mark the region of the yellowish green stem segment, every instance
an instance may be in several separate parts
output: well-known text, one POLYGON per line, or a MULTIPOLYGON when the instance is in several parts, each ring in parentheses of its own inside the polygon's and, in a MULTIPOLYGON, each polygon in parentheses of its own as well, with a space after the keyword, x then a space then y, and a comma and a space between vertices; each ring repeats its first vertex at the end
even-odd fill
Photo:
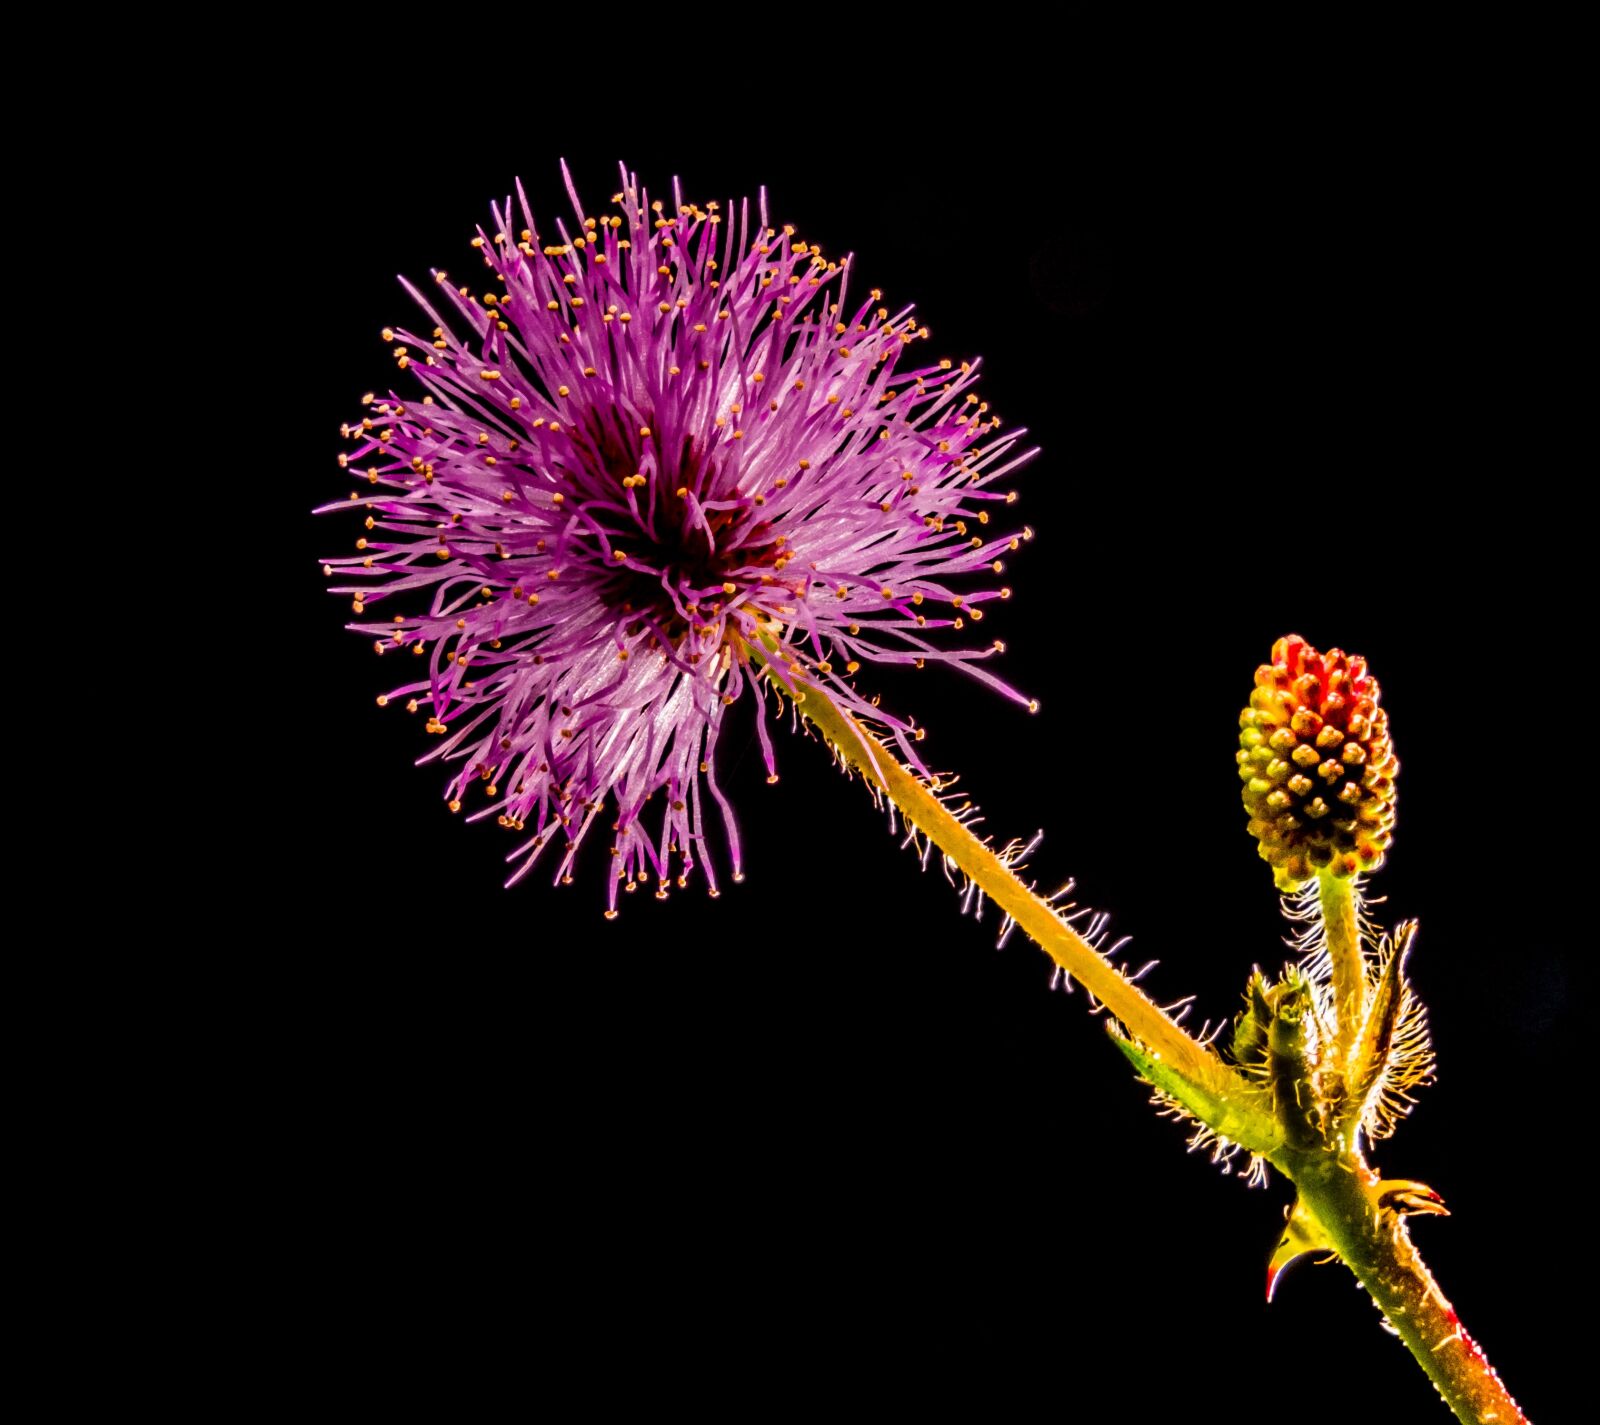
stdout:
MULTIPOLYGON (((1023 883, 992 849, 950 813, 932 790, 830 699, 824 691, 774 660, 763 659, 768 673, 852 768, 891 799, 908 825, 923 833, 1066 972, 1101 1002, 1146 1052, 1224 1112, 1230 1104, 1243 1106, 1261 1096, 1212 1050, 1198 1043, 1118 969, 1096 951, 1045 900, 1023 883)), ((1269 1152, 1276 1142, 1270 1122, 1256 1114, 1233 1124, 1227 1134, 1254 1151, 1269 1152)))
POLYGON ((1327 1243, 1354 1272, 1460 1421, 1481 1425, 1527 1425, 1527 1419, 1438 1286, 1410 1238, 1405 1217, 1388 1205, 1390 1187, 1357 1154, 1325 1154, 1277 1164, 1295 1181, 1301 1206, 1313 1215, 1327 1243))
MULTIPOLYGON (((927 837, 1067 973, 1104 1004, 1126 1032, 1119 1045, 1147 1079, 1222 1136, 1265 1158, 1297 1184, 1301 1199, 1297 1215, 1310 1239, 1334 1249, 1360 1279, 1460 1420, 1480 1425, 1516 1425, 1525 1418, 1440 1291, 1408 1237, 1403 1199, 1365 1163, 1356 1135, 1337 1134, 1313 1146, 1286 1132, 1269 1094, 1189 1034, 1069 926, 1049 903, 1024 884, 1003 860, 946 809, 936 794, 794 665, 782 661, 770 636, 748 651, 852 769, 890 799, 906 822, 927 837)), ((1341 1065, 1348 1066, 1367 1019, 1369 993, 1356 904, 1350 882, 1326 876, 1321 882, 1321 906, 1333 972, 1341 1065)))
POLYGON ((1319 876, 1318 892, 1327 948, 1330 960, 1338 1030, 1338 1064, 1348 1066, 1351 1050, 1364 1022, 1366 971, 1352 878, 1338 877, 1325 872, 1319 876))

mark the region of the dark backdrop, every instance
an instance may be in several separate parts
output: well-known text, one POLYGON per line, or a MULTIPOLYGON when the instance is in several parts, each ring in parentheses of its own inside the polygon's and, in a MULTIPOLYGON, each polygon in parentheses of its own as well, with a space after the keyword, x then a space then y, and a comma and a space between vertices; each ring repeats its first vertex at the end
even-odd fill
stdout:
POLYGON ((928 723, 930 762, 960 772, 1001 839, 1044 827, 1040 879, 1078 878, 1082 901, 1111 912, 1161 997, 1199 996, 1196 1018, 1232 1013, 1251 965, 1283 958, 1276 894, 1245 833, 1231 753, 1253 669, 1285 631, 1365 654, 1381 680, 1402 765, 1397 849, 1375 886, 1389 918, 1421 917, 1415 976, 1435 1021, 1440 1078, 1377 1162, 1435 1185, 1456 1214, 1415 1229, 1436 1274, 1537 1420, 1558 1418, 1564 1329, 1547 1297, 1572 1265, 1559 1143, 1586 1125, 1559 1076, 1576 1064, 1575 952, 1591 857, 1577 815, 1593 753, 1578 599, 1590 587, 1586 465, 1553 432, 1577 385, 1561 351, 1573 265, 1551 167, 1491 106, 1471 119, 1419 106, 1381 122, 1119 109, 1042 126, 965 115, 875 128, 816 113, 742 127, 726 113, 618 129, 514 113, 385 127, 360 115, 273 149, 261 174, 297 394, 272 451, 281 597, 293 608, 254 830, 264 950, 244 990, 274 1021, 260 1092, 282 1150, 261 1171, 286 1253, 305 1264, 305 1342, 332 1355, 371 1350, 374 1369, 441 1358, 525 1368, 530 1400, 576 1386, 598 1402, 641 1385, 663 1402, 808 1400, 889 1409, 970 1389, 984 1414, 1024 1414, 1044 1389, 1064 1413, 1160 1420, 1293 1407, 1298 1421, 1344 1420, 1353 1401, 1370 1420, 1442 1419, 1433 1391, 1341 1267, 1297 1266, 1269 1310, 1262 1276, 1288 1194, 1223 1177, 1161 1120, 1078 996, 1050 993, 1047 963, 1020 935, 996 954, 993 915, 975 925, 813 743, 779 732, 780 783, 766 785, 746 707, 724 736, 720 764, 749 847, 744 885, 631 901, 607 924, 598 846, 572 887, 501 886, 505 833, 450 817, 415 721, 373 705, 386 675, 325 590, 317 560, 355 537, 351 518, 306 513, 342 491, 337 427, 390 372, 378 328, 411 315, 393 275, 465 263, 474 226, 520 172, 542 217, 565 210, 556 159, 603 205, 622 156, 657 193, 726 199, 768 185, 774 219, 858 261, 857 280, 916 303, 941 353, 985 357, 987 399, 1044 447, 1017 484, 1038 540, 1009 563, 1016 596, 983 629, 1009 642, 1003 673, 1043 700, 1036 718, 945 671, 863 673, 889 704, 928 723))

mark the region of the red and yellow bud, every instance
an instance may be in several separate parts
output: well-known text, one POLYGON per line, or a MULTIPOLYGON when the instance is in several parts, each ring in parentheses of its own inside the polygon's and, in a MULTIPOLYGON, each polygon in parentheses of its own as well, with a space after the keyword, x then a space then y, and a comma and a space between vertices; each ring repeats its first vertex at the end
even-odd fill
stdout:
POLYGON ((1343 877, 1379 868, 1393 835, 1397 762, 1389 738, 1386 711, 1379 706, 1379 687, 1363 660, 1336 649, 1321 654, 1295 634, 1274 644, 1271 662, 1258 668, 1249 707, 1242 712, 1238 759, 1250 829, 1281 890, 1292 890, 1324 871, 1343 877))

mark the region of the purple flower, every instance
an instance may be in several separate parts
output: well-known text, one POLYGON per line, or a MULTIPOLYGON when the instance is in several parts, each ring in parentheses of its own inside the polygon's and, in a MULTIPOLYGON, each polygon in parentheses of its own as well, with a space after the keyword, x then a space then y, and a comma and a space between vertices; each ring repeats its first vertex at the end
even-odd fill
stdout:
MULTIPOLYGON (((914 723, 883 714, 847 681, 863 663, 951 662, 1018 701, 1028 701, 981 666, 1000 646, 937 648, 928 634, 982 619, 984 603, 1003 597, 1001 556, 1031 533, 996 534, 990 510, 1015 498, 994 487, 1027 457, 973 392, 974 367, 917 358, 926 329, 880 305, 881 293, 846 300, 848 267, 768 222, 763 192, 758 221, 682 202, 652 203, 625 169, 613 216, 587 216, 568 178, 577 223, 540 237, 521 188, 473 242, 487 270, 473 281, 436 272, 434 294, 409 289, 428 318, 420 329, 383 332, 422 392, 369 396, 341 462, 367 487, 326 508, 366 513, 356 555, 327 561, 379 652, 421 660, 417 676, 378 700, 426 710, 439 754, 460 763, 446 793, 456 810, 475 792, 501 824, 526 835, 510 858, 518 880, 552 841, 561 843, 556 876, 567 880, 578 846, 598 821, 614 855, 608 917, 622 885, 684 883, 698 859, 717 893, 707 848, 708 798, 720 809, 735 881, 741 864, 738 829, 712 769, 725 710, 747 692, 762 700, 761 658, 772 657, 875 726, 916 766, 914 723)), ((764 717, 756 718, 770 781, 777 771, 764 717)))

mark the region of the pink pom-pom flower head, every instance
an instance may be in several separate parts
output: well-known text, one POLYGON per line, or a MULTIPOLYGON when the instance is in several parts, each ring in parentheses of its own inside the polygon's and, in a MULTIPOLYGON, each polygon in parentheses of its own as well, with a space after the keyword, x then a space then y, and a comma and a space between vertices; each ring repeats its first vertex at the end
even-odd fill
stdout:
MULTIPOLYGON (((577 848, 598 821, 611 838, 610 915, 619 890, 654 878, 660 895, 701 863, 714 895, 717 877, 705 852, 709 801, 720 808, 735 880, 742 862, 736 824, 713 771, 725 711, 747 692, 762 698, 761 661, 771 658, 880 730, 914 766, 916 728, 868 703, 848 681, 863 663, 951 662, 1021 703, 1029 701, 981 666, 1001 645, 939 647, 929 635, 981 622, 988 601, 1005 598, 1003 556, 1031 532, 997 533, 993 516, 1013 497, 995 487, 1027 457, 974 393, 975 367, 917 358, 926 329, 873 293, 847 299, 848 259, 833 262, 758 209, 652 203, 626 170, 611 215, 588 215, 567 181, 577 220, 540 237, 521 186, 472 242, 486 270, 470 282, 437 271, 432 293, 405 284, 427 317, 420 330, 384 330, 415 394, 369 394, 340 461, 358 480, 350 499, 325 506, 365 516, 355 555, 326 562, 378 650, 421 666, 380 700, 424 711, 439 754, 460 763, 445 792, 454 810, 481 796, 481 811, 524 836, 511 858, 517 880, 553 840, 563 846, 555 874, 568 880, 577 848)), ((777 770, 764 718, 756 722, 770 780, 777 770)))

